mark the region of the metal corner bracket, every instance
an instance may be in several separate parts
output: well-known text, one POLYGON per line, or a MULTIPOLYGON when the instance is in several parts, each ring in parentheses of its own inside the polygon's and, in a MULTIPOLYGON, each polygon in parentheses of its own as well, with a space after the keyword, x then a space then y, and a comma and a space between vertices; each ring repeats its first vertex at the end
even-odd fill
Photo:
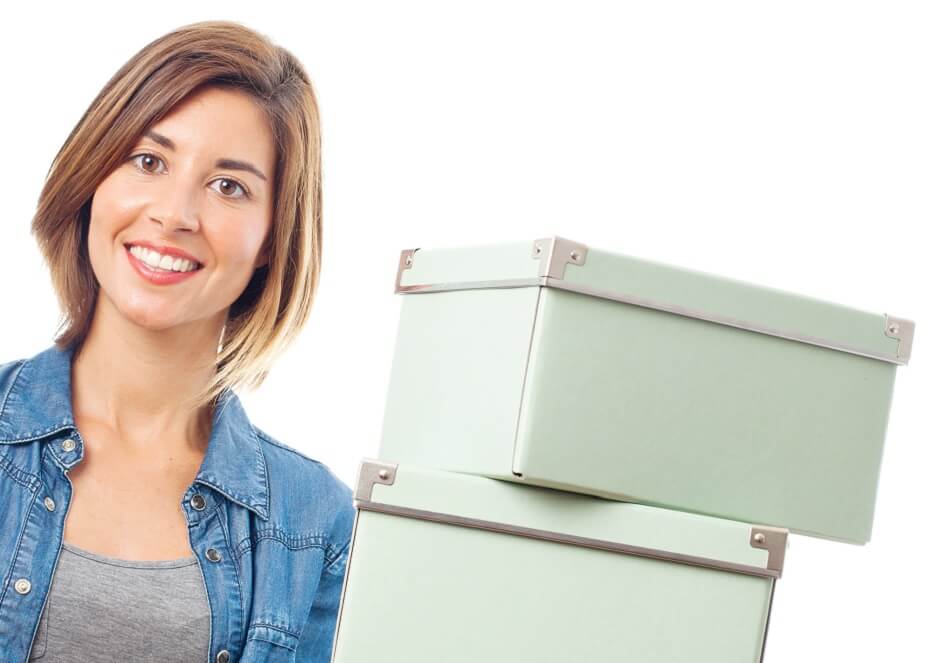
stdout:
POLYGON ((897 356, 898 363, 907 364, 910 357, 915 326, 914 322, 908 319, 900 318, 885 313, 885 335, 899 340, 897 356))
POLYGON ((364 458, 360 466, 354 498, 356 501, 371 502, 374 484, 390 485, 394 483, 396 472, 398 465, 377 460, 364 458))
POLYGON ((410 288, 404 288, 401 284, 402 275, 405 270, 411 269, 414 259, 414 253, 420 249, 416 248, 414 249, 406 249, 401 251, 397 273, 395 280, 395 288, 394 292, 398 294, 405 291, 410 288))
POLYGON ((784 566, 785 554, 788 542, 788 529, 763 526, 755 526, 751 528, 750 539, 750 545, 755 548, 768 550, 768 557, 767 568, 778 573, 780 578, 784 566))
POLYGON ((588 249, 586 245, 563 238, 555 235, 549 238, 541 238, 534 241, 532 247, 532 258, 540 260, 538 276, 559 279, 563 279, 565 270, 567 264, 581 265, 585 263, 588 249))

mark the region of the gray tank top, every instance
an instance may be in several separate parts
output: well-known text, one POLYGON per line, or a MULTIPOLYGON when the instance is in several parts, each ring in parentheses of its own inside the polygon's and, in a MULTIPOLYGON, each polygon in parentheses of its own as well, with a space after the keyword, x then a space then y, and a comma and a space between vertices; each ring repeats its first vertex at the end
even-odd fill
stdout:
POLYGON ((210 616, 207 596, 197 559, 193 556, 170 560, 143 561, 127 560, 103 556, 64 542, 29 658, 44 663, 113 663, 117 661, 151 660, 181 663, 194 663, 207 660, 210 634, 210 616))

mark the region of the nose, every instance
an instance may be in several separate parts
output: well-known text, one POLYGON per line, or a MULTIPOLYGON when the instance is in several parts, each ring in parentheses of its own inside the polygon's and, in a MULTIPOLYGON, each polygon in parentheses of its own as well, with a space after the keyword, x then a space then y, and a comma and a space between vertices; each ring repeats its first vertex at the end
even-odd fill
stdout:
POLYGON ((200 226, 196 207, 193 201, 193 192, 182 182, 181 184, 164 187, 161 192, 157 192, 157 197, 149 213, 149 218, 160 225, 165 232, 170 234, 178 230, 183 230, 194 232, 198 230, 200 226))

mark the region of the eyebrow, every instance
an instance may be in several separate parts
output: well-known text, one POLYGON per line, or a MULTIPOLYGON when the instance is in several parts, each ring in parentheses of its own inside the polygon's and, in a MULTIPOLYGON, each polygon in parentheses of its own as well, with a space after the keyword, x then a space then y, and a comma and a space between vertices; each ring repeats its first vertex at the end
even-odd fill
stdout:
MULTIPOLYGON (((251 163, 236 159, 227 158, 216 161, 215 167, 224 169, 246 171, 254 174, 266 182, 267 178, 262 172, 251 163)), ((143 135, 173 152, 176 148, 175 143, 169 138, 152 130, 147 130, 143 135)))

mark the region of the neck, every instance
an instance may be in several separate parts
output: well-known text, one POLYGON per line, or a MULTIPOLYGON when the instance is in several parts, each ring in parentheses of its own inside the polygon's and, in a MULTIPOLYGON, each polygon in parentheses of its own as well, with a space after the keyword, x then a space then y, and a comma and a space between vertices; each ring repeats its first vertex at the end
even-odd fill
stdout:
POLYGON ((72 366, 72 399, 75 420, 87 422, 89 427, 105 427, 123 444, 143 450, 170 451, 169 446, 177 447, 176 451, 195 451, 205 448, 210 431, 211 411, 207 406, 194 411, 185 405, 203 390, 214 376, 217 347, 226 311, 221 315, 163 330, 151 330, 127 320, 100 290, 91 327, 84 341, 75 353, 72 366))

